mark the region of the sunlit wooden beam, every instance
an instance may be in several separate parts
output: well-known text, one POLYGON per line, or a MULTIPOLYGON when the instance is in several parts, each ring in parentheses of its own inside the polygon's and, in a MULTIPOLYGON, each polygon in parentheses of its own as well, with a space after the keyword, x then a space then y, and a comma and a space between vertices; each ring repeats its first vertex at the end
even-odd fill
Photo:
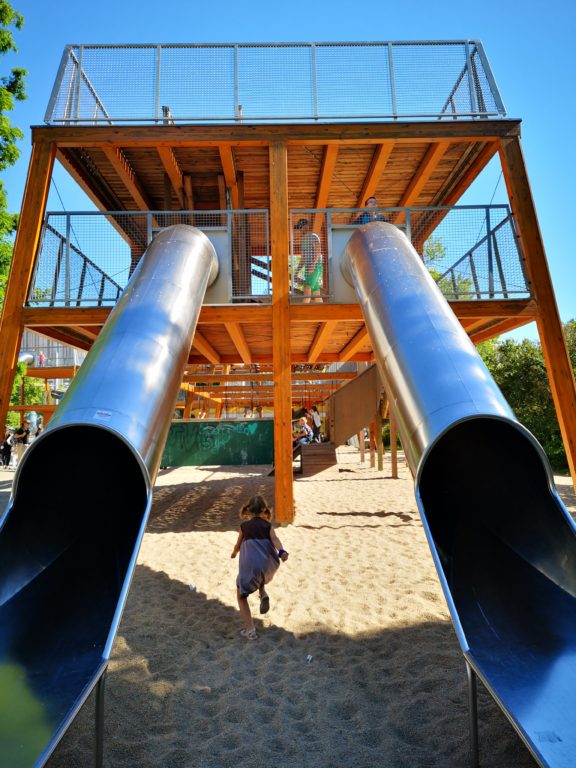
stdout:
MULTIPOLYGON (((439 141, 441 142, 431 144, 410 183, 401 197, 398 203, 398 207, 407 207, 416 203, 417 199, 447 150, 452 142, 449 141, 439 141)), ((404 212, 399 212, 390 220, 395 224, 405 216, 404 212)))
POLYGON ((337 321, 329 321, 321 324, 317 331, 308 353, 308 358, 311 363, 315 363, 323 350, 326 343, 330 337, 337 325, 337 321))
POLYGON ((338 357, 339 362, 346 362, 350 360, 361 347, 365 345, 366 342, 369 338, 367 329, 364 327, 357 332, 340 353, 338 357))
POLYGON ((222 362, 221 357, 218 353, 198 330, 196 330, 193 341, 193 348, 194 348, 213 364, 219 364, 222 362))
MULTIPOLYGON (((339 147, 335 144, 325 146, 322 162, 319 181, 316 195, 315 208, 320 209, 327 208, 330 190, 338 155, 339 147)), ((314 215, 313 224, 313 231, 317 232, 321 231, 324 213, 318 213, 314 215)))
POLYGON ((133 198, 137 206, 140 210, 149 211, 153 209, 141 183, 124 154, 121 148, 110 145, 103 145, 102 150, 114 168, 119 177, 133 198))
POLYGON ((228 333, 237 350, 240 355, 242 360, 245 365, 250 365, 252 362, 252 355, 241 327, 239 323, 233 323, 227 322, 225 326, 228 333))
POLYGON ((356 207, 361 208, 365 206, 366 199, 375 195, 379 182, 387 164, 394 147, 394 142, 388 142, 378 145, 375 149, 371 164, 365 179, 361 192, 357 199, 356 207))
POLYGON ((239 194, 237 174, 232 148, 229 144, 220 144, 218 147, 225 181, 226 185, 230 192, 231 200, 233 208, 239 208, 239 194))
POLYGON ((183 174, 173 151, 171 147, 158 147, 157 151, 165 171, 173 188, 181 208, 185 208, 184 197, 184 185, 183 174))

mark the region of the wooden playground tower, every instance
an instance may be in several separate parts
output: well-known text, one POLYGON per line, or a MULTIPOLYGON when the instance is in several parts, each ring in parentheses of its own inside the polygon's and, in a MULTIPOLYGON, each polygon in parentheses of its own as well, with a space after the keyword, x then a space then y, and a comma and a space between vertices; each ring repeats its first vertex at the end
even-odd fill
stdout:
MULTIPOLYGON (((275 505, 279 522, 293 520, 291 434, 294 393, 304 377, 315 380, 312 403, 323 399, 321 383, 337 376, 328 364, 375 361, 359 303, 325 300, 307 304, 293 289, 289 269, 295 221, 306 211, 317 225, 326 229, 326 211, 363 209, 366 198, 374 194, 389 221, 402 224, 413 207, 412 243, 420 253, 437 226, 459 199, 493 158, 498 157, 506 183, 515 236, 527 283, 525 296, 493 292, 448 300, 474 343, 536 321, 572 477, 576 482, 576 391, 521 147, 519 119, 507 119, 480 42, 458 41, 447 43, 405 43, 196 46, 164 46, 69 46, 65 51, 44 125, 32 127, 32 151, 1 325, 0 344, 0 418, 6 418, 23 331, 27 329, 88 351, 110 312, 110 304, 37 298, 35 278, 46 226, 46 205, 55 160, 59 161, 128 244, 135 264, 142 253, 142 228, 127 227, 117 212, 154 212, 153 220, 161 220, 158 212, 267 211, 271 287, 268 297, 203 305, 189 360, 191 381, 197 365, 221 366, 215 379, 205 376, 206 392, 233 374, 229 365, 258 366, 258 375, 269 377, 268 403, 274 411, 275 505), (449 85, 439 85, 438 108, 403 106, 401 67, 412 61, 412 79, 428 76, 416 60, 424 49, 441 62, 461 53, 449 85), (375 97, 374 79, 364 93, 361 74, 371 67, 381 80, 382 101, 375 97), (168 92, 163 68, 166 58, 181 55, 168 92), (243 81, 242 61, 251 56, 257 63, 251 88, 243 81), (340 91, 351 97, 343 106, 327 106, 322 84, 338 99, 340 91), (122 83, 114 68, 125 55, 133 79, 122 83), (229 88, 231 109, 226 115, 215 94, 229 88), (144 63, 149 67, 150 110, 144 107, 144 63), (258 101, 269 87, 275 98, 263 107, 258 101), (113 77, 97 80, 107 60, 113 77), (435 217, 420 215, 425 207, 435 208, 435 217), (182 106, 178 89, 191 92, 182 106), (286 60, 299 65, 287 69, 286 60)), ((247 270, 259 267, 257 258, 247 270)))

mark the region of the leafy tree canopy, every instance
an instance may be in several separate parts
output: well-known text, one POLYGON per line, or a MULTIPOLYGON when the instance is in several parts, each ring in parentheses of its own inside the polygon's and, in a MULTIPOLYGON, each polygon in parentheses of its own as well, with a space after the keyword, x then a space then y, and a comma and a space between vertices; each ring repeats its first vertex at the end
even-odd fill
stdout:
MULTIPOLYGON (((26 99, 24 81, 26 70, 14 67, 9 74, 0 78, 0 172, 15 164, 21 154, 16 142, 23 138, 23 132, 11 123, 7 113, 12 112, 16 100, 20 101, 26 99)), ((7 198, 4 184, 0 180, 0 313, 3 306, 4 296, 12 253, 12 236, 18 224, 18 215, 7 211, 7 198)), ((0 54, 6 54, 17 51, 12 29, 20 30, 24 21, 21 14, 14 10, 10 4, 4 0, 0 0, 0 54)))
MULTIPOLYGON (((540 343, 527 340, 520 341, 493 339, 479 344, 477 349, 519 421, 531 431, 543 447, 555 471, 567 471, 567 463, 540 343)), ((563 326, 568 350, 573 370, 576 374, 576 320, 571 320, 563 326)))

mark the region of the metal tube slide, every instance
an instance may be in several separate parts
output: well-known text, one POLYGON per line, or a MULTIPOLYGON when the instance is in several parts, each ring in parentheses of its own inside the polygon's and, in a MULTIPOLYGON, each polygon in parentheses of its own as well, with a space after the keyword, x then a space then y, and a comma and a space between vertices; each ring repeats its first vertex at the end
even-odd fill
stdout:
POLYGON ((126 598, 151 505, 152 490, 206 289, 218 271, 217 256, 207 236, 192 227, 180 225, 163 230, 152 242, 44 433, 26 451, 17 470, 12 497, 0 524, 0 692, 0 762, 13 768, 28 768, 44 764, 106 667, 126 598))
POLYGON ((573 766, 576 744, 576 528, 555 489, 547 458, 535 438, 518 422, 472 344, 411 244, 400 230, 390 224, 374 223, 359 228, 352 236, 342 256, 342 273, 356 287, 380 370, 415 483, 415 493, 430 546, 459 641, 466 658, 518 732, 540 766, 573 766))

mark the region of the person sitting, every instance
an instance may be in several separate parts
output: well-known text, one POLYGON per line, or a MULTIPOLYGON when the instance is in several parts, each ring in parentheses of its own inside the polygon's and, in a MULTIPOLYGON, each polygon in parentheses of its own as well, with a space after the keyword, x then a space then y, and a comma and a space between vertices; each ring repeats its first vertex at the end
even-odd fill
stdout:
POLYGON ((301 417, 298 422, 298 431, 296 435, 293 439, 293 447, 297 447, 299 445, 303 445, 312 442, 313 438, 313 432, 310 426, 309 426, 305 417, 301 417))
POLYGON ((387 221, 381 214, 377 213, 378 203, 375 196, 371 196, 366 199, 365 204, 366 210, 361 213, 353 222, 355 224, 366 224, 375 221, 387 221))

